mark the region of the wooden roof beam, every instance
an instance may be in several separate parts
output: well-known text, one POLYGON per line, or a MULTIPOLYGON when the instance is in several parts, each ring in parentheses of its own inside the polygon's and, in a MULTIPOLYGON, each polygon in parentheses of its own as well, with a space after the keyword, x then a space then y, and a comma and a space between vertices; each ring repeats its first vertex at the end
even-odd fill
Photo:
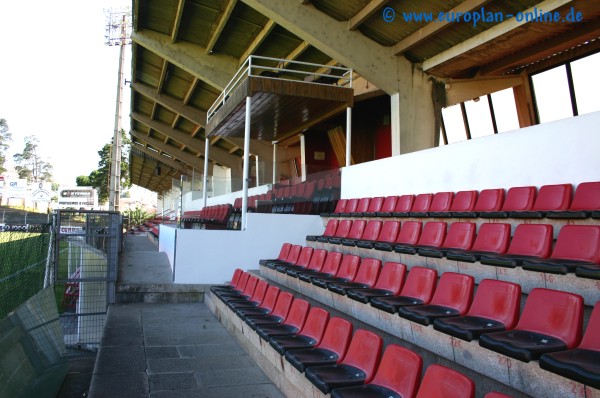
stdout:
POLYGON ((174 43, 177 41, 177 38, 181 21, 186 0, 179 0, 177 10, 174 21, 173 28, 171 34, 171 42, 174 43))
POLYGON ((217 41, 219 38, 234 8, 237 3, 237 0, 229 0, 227 5, 221 18, 215 30, 210 39, 206 49, 206 54, 211 54, 217 41))
MULTIPOLYGON (((284 58, 289 61, 291 61, 295 60, 310 47, 310 46, 309 42, 303 41, 292 51, 286 56, 284 58)), ((281 68, 285 68, 291 63, 289 62, 282 62, 280 66, 281 68)))
POLYGON ((173 158, 162 155, 160 151, 156 152, 151 150, 145 146, 139 145, 132 145, 132 149, 139 151, 147 155, 154 160, 162 163, 176 170, 179 170, 187 174, 186 167, 186 163, 179 163, 175 160, 173 158))
POLYGON ((156 138, 150 137, 142 133, 135 130, 131 130, 130 134, 134 138, 139 141, 150 145, 159 150, 168 154, 174 158, 179 160, 193 168, 203 171, 204 169, 204 162, 192 155, 184 152, 169 144, 165 144, 156 138))
POLYGON ((183 104, 186 105, 188 104, 198 84, 199 80, 197 77, 194 77, 194 78, 187 91, 185 96, 183 100, 183 104))
POLYGON ((276 25, 274 21, 269 20, 266 24, 250 44, 244 53, 238 61, 238 65, 243 64, 246 60, 262 43, 270 33, 276 25))
POLYGON ((382 6, 386 4, 389 0, 371 0, 369 3, 350 19, 348 23, 348 30, 354 30, 358 28, 360 24, 361 24, 373 14, 379 10, 382 6))

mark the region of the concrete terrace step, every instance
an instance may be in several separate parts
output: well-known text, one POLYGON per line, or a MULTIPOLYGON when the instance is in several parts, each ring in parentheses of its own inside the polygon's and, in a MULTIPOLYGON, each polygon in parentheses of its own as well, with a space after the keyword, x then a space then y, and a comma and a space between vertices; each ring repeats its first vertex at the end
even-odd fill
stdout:
POLYGON ((115 299, 116 303, 200 303, 204 301, 204 292, 209 289, 210 285, 182 284, 176 284, 146 283, 142 284, 130 283, 118 283, 116 286, 116 292, 115 299))

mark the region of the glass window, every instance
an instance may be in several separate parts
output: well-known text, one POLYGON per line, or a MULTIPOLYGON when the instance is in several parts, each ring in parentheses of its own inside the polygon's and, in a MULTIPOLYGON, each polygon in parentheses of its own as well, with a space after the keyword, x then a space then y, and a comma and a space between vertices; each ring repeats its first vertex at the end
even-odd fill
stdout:
POLYGON ((600 75, 597 74, 600 69, 600 53, 597 53, 575 61, 571 63, 571 69, 578 111, 578 115, 594 112, 600 110, 600 102, 598 99, 598 94, 600 91, 600 75))
POLYGON ((456 142, 463 141, 467 139, 466 132, 464 125, 460 104, 457 104, 452 106, 442 109, 442 115, 444 119, 444 125, 445 125, 448 142, 449 145, 456 142))
POLYGON ((475 138, 494 134, 493 125, 487 96, 483 96, 475 100, 466 101, 465 105, 471 136, 471 138, 475 138))
POLYGON ((491 94, 497 128, 499 133, 518 129, 520 128, 514 94, 513 88, 509 88, 504 90, 497 92, 491 94))
POLYGON ((539 117, 540 124, 573 116, 565 64, 560 66, 532 76, 534 93, 539 117))

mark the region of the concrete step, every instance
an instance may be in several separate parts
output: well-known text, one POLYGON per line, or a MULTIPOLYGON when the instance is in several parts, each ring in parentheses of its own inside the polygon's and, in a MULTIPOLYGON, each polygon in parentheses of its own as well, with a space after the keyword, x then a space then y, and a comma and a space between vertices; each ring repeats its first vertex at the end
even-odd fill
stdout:
POLYGON ((127 303, 199 303, 204 302, 204 292, 210 288, 210 285, 188 284, 156 284, 146 283, 142 284, 124 283, 117 283, 116 288, 115 301, 122 304, 127 303))

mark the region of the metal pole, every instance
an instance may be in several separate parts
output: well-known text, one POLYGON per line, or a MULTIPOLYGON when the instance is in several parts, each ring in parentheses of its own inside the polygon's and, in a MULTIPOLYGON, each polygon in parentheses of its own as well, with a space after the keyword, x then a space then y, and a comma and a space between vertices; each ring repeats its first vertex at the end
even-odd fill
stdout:
POLYGON ((276 141, 272 141, 273 149, 273 169, 272 184, 276 184, 278 181, 278 177, 277 158, 277 153, 278 145, 276 141))
POLYGON ((249 95, 246 99, 245 131, 244 140, 243 174, 243 185, 242 208, 241 223, 242 221, 242 230, 246 230, 247 226, 247 216, 249 172, 249 154, 250 138, 251 116, 251 98, 249 95))
POLYGON ((208 186, 208 168, 209 152, 210 142, 209 138, 205 138, 205 145, 204 166, 203 191, 203 207, 207 207, 207 198, 208 194, 207 190, 208 186))
POLYGON ((259 156, 257 155, 255 155, 255 165, 256 183, 256 187, 260 186, 259 169, 259 156))
POLYGON ((346 113, 346 166, 350 166, 351 164, 351 123, 352 109, 348 106, 346 113))
POLYGON ((304 134, 300 134, 300 148, 301 154, 300 152, 301 158, 301 180, 302 182, 306 181, 306 153, 305 136, 304 134))

